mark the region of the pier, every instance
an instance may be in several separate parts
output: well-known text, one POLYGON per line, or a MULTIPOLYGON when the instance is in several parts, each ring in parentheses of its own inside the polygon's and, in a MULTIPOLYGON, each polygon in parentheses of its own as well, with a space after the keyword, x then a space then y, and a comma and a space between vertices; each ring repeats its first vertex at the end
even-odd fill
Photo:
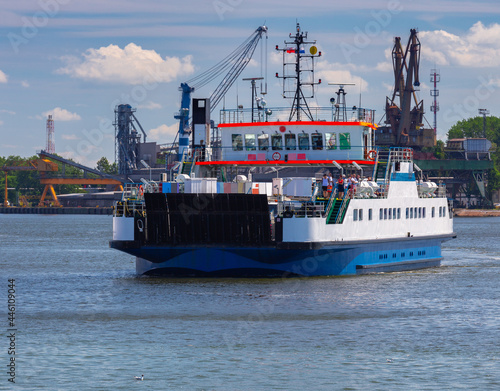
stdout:
POLYGON ((112 207, 0 207, 0 214, 43 214, 47 215, 62 214, 70 214, 74 215, 78 214, 99 215, 112 215, 112 207))

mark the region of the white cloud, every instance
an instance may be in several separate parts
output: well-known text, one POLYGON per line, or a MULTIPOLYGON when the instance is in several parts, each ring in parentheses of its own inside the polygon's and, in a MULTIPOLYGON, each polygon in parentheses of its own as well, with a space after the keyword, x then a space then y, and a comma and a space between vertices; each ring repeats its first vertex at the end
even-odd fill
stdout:
POLYGON ((322 79, 322 83, 328 84, 329 83, 354 83, 359 91, 360 82, 361 84, 361 91, 367 91, 368 87, 368 82, 359 76, 353 75, 349 69, 353 67, 349 64, 329 63, 326 61, 322 61, 317 63, 316 69, 316 73, 317 77, 322 79))
POLYGON ((15 115, 16 114, 15 112, 10 110, 2 109, 1 111, 0 109, 0 113, 6 113, 11 115, 15 115))
POLYGON ((6 74, 4 72, 0 70, 0 83, 7 83, 8 78, 6 74))
MULTIPOLYGON (((58 121, 66 121, 81 120, 81 117, 76 113, 72 113, 65 109, 59 108, 61 107, 57 107, 53 109, 42 113, 42 117, 41 118, 45 119, 48 115, 52 115, 53 116, 53 120, 58 121)), ((36 117, 38 118, 40 117, 39 116, 36 117)))
POLYGON ((21 81, 22 88, 23 87, 28 88, 30 86, 28 82, 25 80, 21 81))
POLYGON ((394 85, 389 84, 385 82, 382 82, 382 86, 389 92, 387 93, 392 93, 394 88, 394 85))
POLYGON ((75 135, 74 134, 70 135, 63 134, 61 137, 62 139, 67 140, 78 140, 81 138, 75 135))
POLYGON ((385 72, 389 72, 393 71, 393 66, 390 62, 386 61, 384 62, 378 63, 375 68, 378 71, 385 72))
POLYGON ((70 75, 72 77, 88 80, 96 80, 110 82, 125 83, 135 85, 143 83, 150 83, 169 82, 181 75, 188 75, 194 72, 194 68, 191 62, 191 56, 186 56, 181 59, 177 57, 168 57, 162 58, 155 50, 146 50, 134 43, 130 43, 122 49, 116 45, 111 45, 97 49, 90 48, 83 55, 83 59, 72 56, 60 58, 66 62, 66 66, 57 70, 57 73, 70 75))
POLYGON ((150 109, 148 110, 160 109, 162 108, 161 104, 154 102, 150 101, 142 105, 138 105, 137 108, 140 109, 150 109))
POLYGON ((174 124, 169 126, 162 124, 156 128, 152 129, 147 132, 148 136, 148 140, 155 141, 163 143, 173 142, 179 128, 179 124, 174 124))
POLYGON ((422 55, 426 60, 434 62, 439 65, 457 65, 467 67, 496 67, 500 66, 500 24, 494 23, 488 26, 479 21, 472 26, 466 33, 461 36, 453 34, 443 30, 425 31, 419 33, 420 39, 422 43, 422 55))

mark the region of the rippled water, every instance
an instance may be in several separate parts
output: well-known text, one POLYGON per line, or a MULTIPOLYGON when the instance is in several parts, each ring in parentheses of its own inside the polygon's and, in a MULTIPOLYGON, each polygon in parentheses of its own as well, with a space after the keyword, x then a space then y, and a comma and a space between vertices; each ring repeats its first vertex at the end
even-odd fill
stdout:
MULTIPOLYGON (((372 390, 500 389, 500 218, 455 219, 457 239, 445 243, 443 254, 445 258, 441 268, 412 272, 353 277, 290 279, 180 279, 136 278, 134 258, 108 248, 112 219, 108 216, 66 216, 0 215, 0 287, 0 300, 6 301, 8 278, 15 278, 17 295, 16 384, 10 389, 90 390, 372 390), (135 381, 134 376, 143 374, 144 382, 135 381)), ((3 369, 0 373, 0 389, 9 389, 8 377, 3 369)), ((4 334, 7 328, 6 304, 0 306, 4 334)), ((6 366, 8 345, 5 337, 0 344, 6 366)))

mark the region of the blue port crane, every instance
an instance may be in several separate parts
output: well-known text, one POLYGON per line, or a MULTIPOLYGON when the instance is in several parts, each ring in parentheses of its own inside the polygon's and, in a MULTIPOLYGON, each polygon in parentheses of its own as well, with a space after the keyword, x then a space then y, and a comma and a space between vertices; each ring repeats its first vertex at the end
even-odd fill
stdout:
POLYGON ((180 112, 173 117, 179 120, 179 158, 181 157, 184 150, 188 145, 190 132, 189 123, 191 94, 197 89, 201 88, 207 84, 225 74, 222 80, 210 96, 210 111, 212 112, 219 103, 250 61, 259 42, 262 37, 268 30, 266 26, 260 26, 237 48, 222 60, 209 69, 197 76, 181 84, 179 89, 182 93, 180 112))

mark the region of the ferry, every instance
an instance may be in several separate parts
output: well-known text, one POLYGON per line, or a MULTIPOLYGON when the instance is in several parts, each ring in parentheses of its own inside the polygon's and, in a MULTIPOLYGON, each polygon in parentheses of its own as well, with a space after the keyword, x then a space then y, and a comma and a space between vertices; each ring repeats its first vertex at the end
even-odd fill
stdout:
MULTIPOLYGON (((374 145, 374 111, 355 107, 347 110, 343 85, 339 85, 336 103, 329 107, 309 108, 302 92, 301 74, 297 72, 294 104, 288 113, 281 109, 268 109, 263 105, 250 112, 240 108, 221 111, 216 141, 210 137, 209 99, 193 99, 193 118, 191 146, 179 152, 179 163, 159 182, 143 179, 141 184, 126 185, 122 198, 114 207, 112 247, 136 257, 136 272, 140 275, 216 277, 277 277, 354 275, 413 270, 439 266, 442 259, 441 246, 444 241, 454 238, 452 204, 446 199, 446 186, 425 180, 413 160, 413 150, 403 147, 379 148, 374 145), (352 173, 360 178, 349 187, 339 184, 338 178, 345 182, 352 173), (333 175, 325 194, 322 179, 327 172, 333 175)), ((319 54, 314 46, 304 55, 305 35, 298 29, 291 46, 282 49, 284 58, 291 53, 299 65, 304 56, 312 60, 319 54)))

